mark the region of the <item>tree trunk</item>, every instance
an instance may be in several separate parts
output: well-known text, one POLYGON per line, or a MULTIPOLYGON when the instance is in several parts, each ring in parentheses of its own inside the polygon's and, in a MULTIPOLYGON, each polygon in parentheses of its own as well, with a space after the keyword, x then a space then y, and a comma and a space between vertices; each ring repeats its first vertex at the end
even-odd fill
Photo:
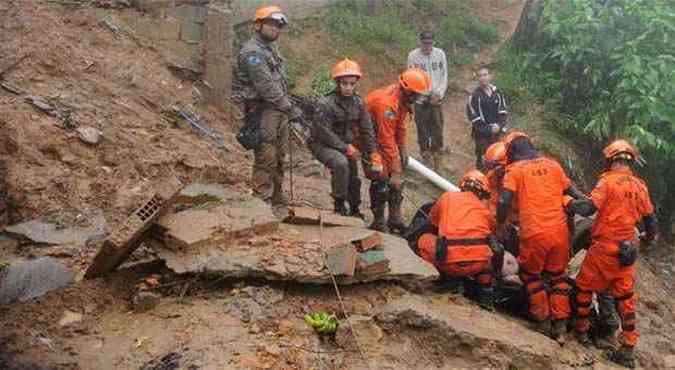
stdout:
POLYGON ((512 37, 512 45, 519 50, 526 50, 537 44, 541 32, 539 28, 540 19, 542 14, 544 4, 544 0, 527 0, 526 4, 525 4, 517 27, 512 37))

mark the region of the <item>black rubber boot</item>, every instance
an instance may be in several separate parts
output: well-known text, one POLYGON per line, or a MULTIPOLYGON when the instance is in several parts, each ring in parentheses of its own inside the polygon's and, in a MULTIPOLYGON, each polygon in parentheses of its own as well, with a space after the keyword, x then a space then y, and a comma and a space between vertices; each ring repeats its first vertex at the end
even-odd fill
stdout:
POLYGON ((552 324, 551 338, 557 341, 561 346, 565 344, 566 340, 567 328, 567 319, 560 319, 558 320, 554 320, 552 324))
POLYGON ((341 198, 334 198, 334 212, 341 215, 346 216, 349 214, 345 205, 345 200, 341 198))
POLYGON ((369 190, 371 205, 371 209, 374 219, 369 227, 370 229, 382 232, 387 232, 387 228, 385 216, 385 208, 388 192, 388 186, 387 182, 378 181, 372 182, 369 190))
POLYGON ((575 331, 575 337, 578 342, 583 346, 589 348, 592 344, 592 343, 589 337, 588 332, 581 332, 575 331))
POLYGON ((388 199, 389 205, 389 217, 387 225, 389 229, 392 233, 402 234, 405 230, 406 226, 402 216, 402 212, 401 207, 403 198, 401 190, 392 188, 389 191, 389 195, 388 199))
POLYGON ((352 217, 356 217, 358 218, 365 219, 365 215, 360 212, 360 201, 349 201, 349 211, 348 215, 352 217))
POLYGON ((495 310, 494 303, 494 291, 492 286, 487 286, 479 285, 477 288, 477 302, 480 307, 491 312, 495 310))
POLYGON ((622 346, 617 350, 611 350, 607 352, 605 356, 608 360, 625 367, 633 369, 637 366, 634 357, 634 347, 622 346))
POLYGON ((552 324, 550 319, 546 319, 537 323, 536 326, 535 330, 540 333, 546 335, 547 337, 551 337, 552 329, 552 324))

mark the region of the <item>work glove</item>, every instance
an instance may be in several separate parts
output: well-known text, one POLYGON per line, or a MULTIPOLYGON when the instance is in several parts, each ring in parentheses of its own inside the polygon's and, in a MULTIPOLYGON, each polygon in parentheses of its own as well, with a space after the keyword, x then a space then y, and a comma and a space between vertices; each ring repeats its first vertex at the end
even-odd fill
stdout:
POLYGON ((346 151, 345 153, 348 158, 353 159, 357 159, 361 157, 361 153, 353 144, 349 144, 346 149, 346 151))
POLYGON ((595 208, 591 200, 587 198, 583 198, 579 199, 571 200, 566 208, 571 213, 580 215, 584 217, 588 217, 594 213, 595 208))
POLYGON ((407 168, 409 163, 409 157, 405 148, 399 148, 399 153, 400 157, 401 165, 403 169, 407 168))
POLYGON ((490 131, 493 135, 499 133, 500 129, 500 126, 497 124, 493 123, 489 125, 489 127, 490 131))
POLYGON ((371 154, 370 162, 370 170, 371 172, 379 174, 383 172, 384 168, 383 167, 382 159, 379 153, 375 152, 371 154))
POLYGON ((630 241, 622 241, 619 246, 619 253, 618 257, 621 266, 626 267, 633 265, 636 261, 638 257, 638 251, 635 245, 630 241))

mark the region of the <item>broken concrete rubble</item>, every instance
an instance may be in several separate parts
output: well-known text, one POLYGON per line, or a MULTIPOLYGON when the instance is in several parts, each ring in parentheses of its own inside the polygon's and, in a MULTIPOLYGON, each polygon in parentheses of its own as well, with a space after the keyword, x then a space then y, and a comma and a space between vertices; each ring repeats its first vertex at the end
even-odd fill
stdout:
POLYGON ((63 244, 74 244, 83 245, 90 241, 101 239, 105 237, 108 233, 108 227, 102 214, 99 212, 94 215, 90 222, 91 226, 85 227, 75 227, 65 228, 56 224, 37 219, 6 227, 5 232, 12 235, 27 239, 35 243, 42 244, 56 245, 63 244))
POLYGON ((305 207, 290 207, 288 210, 288 216, 283 221, 287 223, 299 225, 318 225, 322 223, 326 227, 338 226, 365 227, 363 220, 353 217, 342 216, 330 211, 324 211, 317 209, 305 207))
POLYGON ((181 183, 174 176, 156 184, 154 194, 149 195, 146 202, 112 232, 110 236, 105 241, 86 272, 85 278, 92 278, 99 277, 114 270, 127 259, 130 254, 140 245, 143 235, 158 218, 173 206, 175 198, 182 187, 181 183))
MULTIPOLYGON (((159 219, 157 223, 164 232, 160 237, 166 247, 173 249, 184 248, 194 248, 207 243, 226 243, 232 239, 246 235, 261 235, 275 231, 278 227, 278 221, 269 207, 261 200, 250 195, 243 195, 222 189, 220 201, 215 206, 205 209, 194 208, 167 215, 159 219)), ((187 196, 182 191, 180 197, 187 196)), ((157 238, 156 232, 153 237, 157 238)))
POLYGON ((342 275, 347 276, 354 276, 358 255, 354 246, 350 244, 346 244, 335 247, 326 252, 326 266, 331 273, 338 276, 342 275))
POLYGON ((24 301, 41 296, 48 292, 65 287, 73 282, 74 274, 53 259, 48 257, 44 257, 33 260, 13 263, 1 269, 0 270, 0 304, 5 304, 17 301, 24 301))
MULTIPOLYGON (((217 272, 227 277, 263 278, 269 280, 294 281, 305 283, 329 283, 331 279, 325 264, 324 252, 348 242, 353 235, 362 233, 363 229, 348 227, 339 227, 331 228, 329 233, 321 230, 319 226, 281 224, 277 233, 268 238, 268 242, 253 246, 243 242, 239 245, 233 240, 222 242, 206 242, 198 247, 184 251, 167 248, 157 244, 152 245, 159 257, 164 260, 169 268, 177 273, 217 272)), ((387 272, 380 271, 375 274, 359 274, 358 270, 353 276, 336 276, 337 282, 343 284, 380 280, 419 281, 430 281, 438 278, 438 273, 434 267, 421 259, 411 251, 405 240, 391 235, 383 235, 383 255, 389 262, 389 268, 387 272)))
POLYGON ((382 236, 379 232, 371 230, 366 230, 360 235, 356 235, 351 239, 351 243, 355 246, 358 252, 365 252, 371 249, 377 248, 382 245, 383 241, 382 236))

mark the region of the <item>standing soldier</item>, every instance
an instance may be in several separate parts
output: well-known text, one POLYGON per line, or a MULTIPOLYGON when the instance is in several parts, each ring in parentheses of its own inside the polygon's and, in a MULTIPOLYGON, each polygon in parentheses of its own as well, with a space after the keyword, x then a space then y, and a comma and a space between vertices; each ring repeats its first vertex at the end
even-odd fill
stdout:
POLYGON ((387 225, 391 231, 401 232, 405 227, 404 221, 401 214, 402 197, 402 171, 407 165, 408 159, 406 141, 407 126, 406 121, 412 105, 430 96, 430 77, 425 71, 415 68, 409 68, 399 76, 399 82, 370 92, 366 98, 367 108, 376 127, 377 149, 371 157, 371 168, 366 171, 366 176, 372 180, 370 189, 371 208, 375 219, 369 228, 385 232, 387 225), (385 226, 385 204, 389 202, 389 219, 385 226))
POLYGON ((479 85, 472 93, 467 104, 467 116, 472 125, 472 135, 475 144, 476 168, 483 169, 483 156, 488 146, 498 140, 501 133, 506 131, 505 124, 506 126, 507 111, 505 97, 495 85, 490 84, 491 80, 490 70, 486 67, 481 67, 478 72, 479 81, 479 85))
POLYGON ((332 195, 334 199, 335 212, 344 215, 363 217, 360 211, 361 195, 361 183, 358 172, 358 158, 362 155, 366 158, 370 158, 375 146, 373 126, 363 100, 355 91, 356 85, 363 75, 360 66, 355 62, 348 59, 341 60, 333 67, 331 75, 336 84, 336 89, 319 100, 319 106, 313 128, 309 146, 314 156, 331 170, 332 174, 331 181, 332 195), (349 202, 349 211, 345 206, 345 201, 349 202))
POLYGON ((634 291, 637 253, 635 227, 638 222, 643 221, 645 228, 644 242, 651 242, 657 238, 657 224, 646 183, 632 173, 631 165, 637 159, 638 153, 630 144, 623 140, 617 140, 606 147, 603 152, 607 165, 607 170, 601 176, 591 195, 591 200, 574 200, 572 207, 578 213, 584 216, 588 216, 597 211, 591 234, 592 242, 576 280, 579 291, 577 295, 577 307, 576 336, 583 345, 589 345, 588 331, 590 326, 589 318, 592 302, 592 295, 608 289, 616 302, 621 322, 622 331, 620 337, 621 347, 606 354, 609 360, 630 368, 636 367, 633 352, 639 336, 636 330, 636 313, 637 297, 634 291))
POLYGON ((433 33, 428 31, 420 33, 420 47, 409 53, 407 62, 408 68, 413 67, 425 70, 431 77, 431 90, 432 94, 429 100, 419 104, 415 104, 414 111, 414 116, 417 129, 419 146, 424 162, 438 171, 440 165, 440 154, 443 149, 443 118, 441 105, 448 86, 446 56, 443 50, 434 47, 433 33))
POLYGON ((541 156, 533 147, 528 136, 521 132, 512 132, 504 138, 508 163, 497 205, 497 220, 501 234, 513 202, 517 206, 520 228, 520 234, 518 259, 521 279, 525 285, 528 297, 530 315, 538 324, 539 331, 563 343, 565 338, 567 320, 570 315, 569 291, 571 287, 567 281, 567 268, 570 257, 567 217, 563 207, 563 194, 578 198, 584 196, 576 190, 560 165, 554 160, 541 156))
POLYGON ((233 73, 233 101, 243 109, 246 121, 257 120, 260 124, 261 143, 253 150, 255 155, 252 175, 253 191, 255 195, 274 205, 285 204, 282 187, 284 175, 283 164, 287 147, 289 131, 289 120, 297 119, 302 114, 299 108, 293 106, 289 99, 287 85, 282 74, 282 58, 275 43, 282 28, 288 24, 287 17, 278 6, 266 6, 256 10, 254 20, 255 36, 245 43, 238 54, 233 73))

